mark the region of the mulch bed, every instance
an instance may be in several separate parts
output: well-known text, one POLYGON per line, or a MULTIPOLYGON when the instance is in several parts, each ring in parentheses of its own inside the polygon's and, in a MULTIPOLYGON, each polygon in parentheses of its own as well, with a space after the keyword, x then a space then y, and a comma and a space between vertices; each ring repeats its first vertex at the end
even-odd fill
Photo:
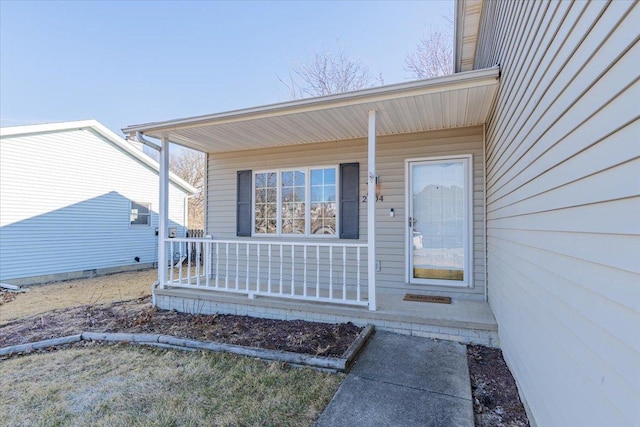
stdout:
POLYGON ((232 344, 324 356, 341 356, 358 335, 363 328, 350 324, 328 324, 296 320, 288 321, 264 319, 244 316, 213 314, 215 315, 194 315, 169 311, 159 310, 152 306, 150 296, 134 300, 103 305, 89 305, 53 311, 13 321, 0 327, 0 347, 26 343, 85 332, 110 332, 162 334, 183 338, 232 344))
POLYGON ((467 345, 467 359, 469 367, 472 390, 476 427, 528 427, 529 423, 526 413, 520 399, 515 381, 503 357, 500 349, 491 348, 475 345, 467 345))
MULTIPOLYGON (((82 306, 57 310, 12 321, 0 327, 0 347, 15 345, 86 332, 111 332, 160 334, 178 337, 324 356, 341 356, 363 329, 352 324, 328 324, 298 320, 286 321, 231 315, 195 315, 159 310, 152 306, 150 296, 138 299, 108 304, 82 306)), ((520 400, 515 382, 499 350, 470 344, 467 348, 467 356, 474 402, 475 422, 477 427, 529 427, 527 417, 520 400)), ((10 303, 13 298, 1 291, 0 305, 10 303)))

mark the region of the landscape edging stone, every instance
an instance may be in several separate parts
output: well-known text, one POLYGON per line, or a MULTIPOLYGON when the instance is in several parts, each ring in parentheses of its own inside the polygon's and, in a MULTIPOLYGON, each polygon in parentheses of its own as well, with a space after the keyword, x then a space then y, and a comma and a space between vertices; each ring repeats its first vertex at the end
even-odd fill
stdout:
POLYGON ((205 350, 215 352, 224 352, 267 360, 289 363, 293 365, 310 367, 339 372, 347 372, 368 339, 375 329, 373 325, 367 325, 344 353, 342 357, 325 357, 293 352, 242 346, 231 344, 202 341, 155 334, 90 332, 39 341, 0 348, 0 356, 5 356, 84 341, 100 341, 130 343, 185 350, 205 350))

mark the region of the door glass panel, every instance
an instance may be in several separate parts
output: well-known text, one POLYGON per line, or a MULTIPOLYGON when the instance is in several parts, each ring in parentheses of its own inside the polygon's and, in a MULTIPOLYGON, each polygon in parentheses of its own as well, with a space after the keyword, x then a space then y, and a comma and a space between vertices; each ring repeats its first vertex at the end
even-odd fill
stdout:
POLYGON ((465 281, 465 217, 465 195, 467 191, 465 187, 465 162, 457 160, 415 163, 411 165, 412 189, 410 228, 411 228, 412 278, 420 279, 465 281))

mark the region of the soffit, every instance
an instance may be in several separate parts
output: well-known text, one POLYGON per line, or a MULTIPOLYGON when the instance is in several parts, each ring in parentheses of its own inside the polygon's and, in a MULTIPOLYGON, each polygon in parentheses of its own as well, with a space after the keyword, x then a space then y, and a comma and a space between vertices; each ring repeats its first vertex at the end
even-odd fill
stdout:
POLYGON ((480 125, 484 123, 497 91, 499 69, 491 68, 403 84, 395 85, 336 95, 210 115, 142 125, 134 125, 122 130, 126 133, 142 132, 146 136, 157 138, 166 137, 172 142, 201 151, 212 153, 256 149, 310 143, 344 140, 366 137, 368 133, 368 111, 376 110, 376 132, 378 136, 480 125))

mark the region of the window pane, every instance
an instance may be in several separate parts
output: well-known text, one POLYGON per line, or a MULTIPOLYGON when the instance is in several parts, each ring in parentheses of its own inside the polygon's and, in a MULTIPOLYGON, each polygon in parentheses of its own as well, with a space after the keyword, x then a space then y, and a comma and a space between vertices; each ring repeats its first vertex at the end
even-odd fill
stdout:
POLYGON ((306 221, 306 189, 305 185, 306 179, 304 171, 283 171, 281 177, 282 204, 281 209, 281 234, 304 234, 306 221))
POLYGON ((325 184, 324 189, 324 197, 323 201, 328 202, 335 202, 336 200, 336 192, 335 185, 330 186, 325 184))
POLYGON ((322 200, 323 189, 322 186, 312 186, 311 189, 311 200, 309 200, 313 203, 317 202, 321 202, 322 200))
POLYGON ((267 186, 270 187, 276 188, 277 186, 277 175, 275 172, 271 172, 266 174, 267 176, 267 186))
POLYGON ((311 184, 312 186, 321 185, 323 184, 323 170, 315 169, 317 170, 311 170, 311 184))
POLYGON ((276 223, 277 181, 277 177, 276 173, 270 172, 260 173, 255 175, 255 219, 254 232, 258 234, 272 234, 276 232, 272 224, 276 223))
POLYGON ((282 172, 282 185, 283 187, 292 186, 294 185, 293 180, 293 172, 287 171, 286 172, 282 172))
POLYGON ((314 203, 311 208, 311 234, 330 234, 334 235, 336 233, 335 222, 335 203, 314 203))
POLYGON ((412 216, 414 220, 412 244, 413 258, 413 277, 419 279, 431 279, 465 281, 465 248, 464 244, 465 220, 465 195, 467 191, 465 184, 465 163, 461 161, 431 162, 412 165, 412 216))
POLYGON ((277 189, 275 188, 267 188, 266 191, 266 202, 275 204, 277 201, 277 189))
POLYGON ((331 184, 335 185, 336 183, 336 173, 335 169, 331 168, 329 169, 324 169, 324 184, 331 184))
POLYGON ((293 202, 294 198, 293 197, 293 188, 289 187, 285 187, 287 188, 283 188, 282 193, 282 202, 284 203, 289 202, 293 202))

